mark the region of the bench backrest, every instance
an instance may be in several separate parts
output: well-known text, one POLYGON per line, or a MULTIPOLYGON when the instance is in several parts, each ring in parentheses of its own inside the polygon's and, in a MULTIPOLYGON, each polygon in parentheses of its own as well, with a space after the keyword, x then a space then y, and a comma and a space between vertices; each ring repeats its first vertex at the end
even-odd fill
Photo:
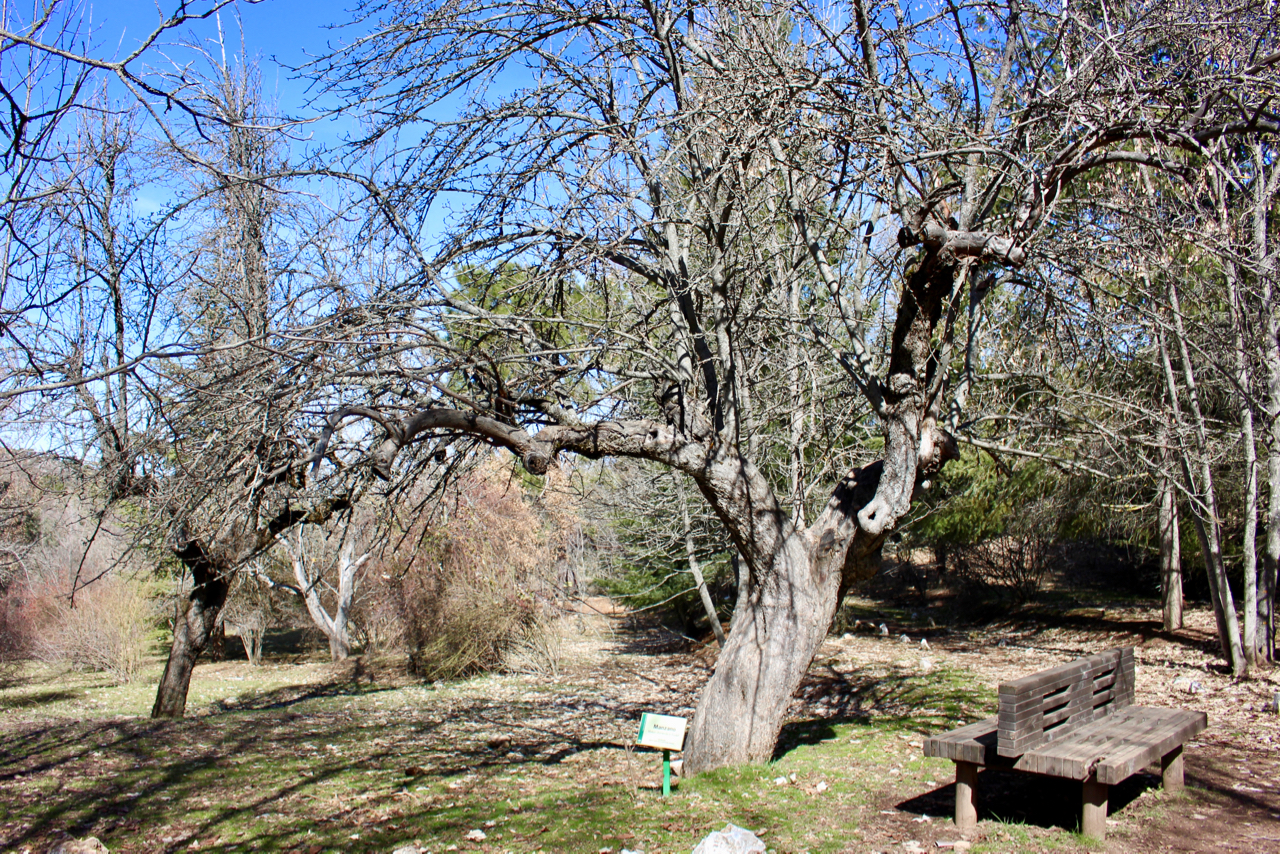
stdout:
POLYGON ((1092 655, 1015 680, 1001 684, 998 689, 999 702, 997 751, 1000 756, 1014 757, 1054 740, 1133 703, 1134 691, 1134 668, 1133 647, 1126 647, 1092 655))

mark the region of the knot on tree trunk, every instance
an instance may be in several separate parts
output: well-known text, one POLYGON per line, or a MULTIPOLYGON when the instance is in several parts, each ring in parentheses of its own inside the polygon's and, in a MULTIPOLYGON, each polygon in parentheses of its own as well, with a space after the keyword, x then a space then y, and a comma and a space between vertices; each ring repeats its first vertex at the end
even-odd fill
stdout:
POLYGON ((526 470, 532 474, 537 475, 544 475, 549 469, 553 460, 552 456, 543 450, 539 449, 531 449, 523 456, 523 464, 526 470))

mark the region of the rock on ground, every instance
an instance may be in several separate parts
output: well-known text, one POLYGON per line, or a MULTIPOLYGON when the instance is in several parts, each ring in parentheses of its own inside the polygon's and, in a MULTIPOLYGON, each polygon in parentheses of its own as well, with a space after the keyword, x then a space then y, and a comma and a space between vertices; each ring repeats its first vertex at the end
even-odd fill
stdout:
POLYGON ((49 850, 48 854, 109 854, 109 849, 99 840, 95 837, 89 837, 81 840, 70 839, 59 843, 49 850))
POLYGON ((766 850, 765 844, 752 832, 729 823, 722 831, 713 832, 703 839, 694 850, 692 854, 765 854, 766 850))

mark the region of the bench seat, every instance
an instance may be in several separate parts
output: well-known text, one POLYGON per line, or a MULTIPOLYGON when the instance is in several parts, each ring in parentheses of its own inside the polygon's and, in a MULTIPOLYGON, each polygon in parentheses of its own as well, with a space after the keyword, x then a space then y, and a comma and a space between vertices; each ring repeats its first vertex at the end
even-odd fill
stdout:
POLYGON ((1202 712, 1132 705, 1134 676, 1133 649, 1109 650, 1000 685, 1000 714, 925 740, 924 756, 949 759, 956 763, 956 824, 963 833, 976 828, 977 771, 982 767, 1004 768, 1082 782, 1082 833, 1101 839, 1105 836, 1108 788, 1160 760, 1165 790, 1175 792, 1183 788, 1182 744, 1207 728, 1207 715, 1202 712))
POLYGON ((1139 706, 1129 706, 1097 723, 1074 731, 1061 739, 1031 750, 1016 758, 1000 756, 997 751, 998 718, 992 717, 928 739, 924 743, 924 755, 987 767, 1005 768, 1083 781, 1095 774, 1099 783, 1114 785, 1163 758, 1165 754, 1207 728, 1207 715, 1203 712, 1139 706))

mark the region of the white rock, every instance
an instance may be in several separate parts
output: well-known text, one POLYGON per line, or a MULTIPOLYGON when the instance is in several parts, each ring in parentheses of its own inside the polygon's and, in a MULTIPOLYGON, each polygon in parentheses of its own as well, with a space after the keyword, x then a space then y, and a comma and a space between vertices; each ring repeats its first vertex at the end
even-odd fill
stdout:
POLYGON ((776 785, 785 785, 789 782, 785 776, 780 776, 773 779, 773 783, 776 785))
POLYGON ((398 848, 393 851, 392 854, 422 854, 422 850, 415 844, 409 844, 398 848))
POLYGON ((815 789, 818 793, 825 792, 829 787, 825 781, 821 781, 816 784, 815 789))
POLYGON ((691 854, 765 854, 766 846, 753 832, 729 823, 722 831, 713 832, 703 839, 691 854))
POLYGON ((48 854, 109 854, 109 849, 97 838, 91 836, 81 840, 71 839, 59 843, 49 850, 48 854))
POLYGON ((477 829, 472 829, 466 833, 464 838, 470 841, 482 841, 486 839, 487 835, 483 830, 477 829))

